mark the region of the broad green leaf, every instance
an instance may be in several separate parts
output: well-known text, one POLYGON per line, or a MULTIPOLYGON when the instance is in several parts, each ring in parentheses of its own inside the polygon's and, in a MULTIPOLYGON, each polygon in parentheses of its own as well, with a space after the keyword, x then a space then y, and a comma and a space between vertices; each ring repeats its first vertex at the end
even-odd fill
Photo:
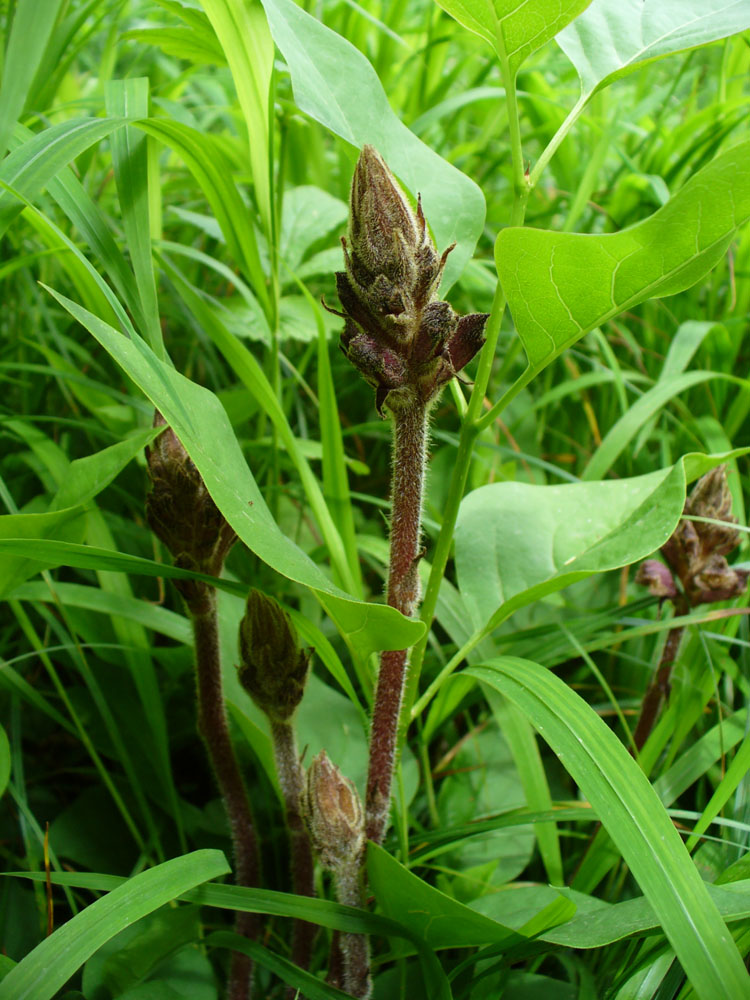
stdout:
POLYGON ((28 539, 14 554, 8 550, 0 556, 0 598, 4 597, 18 585, 38 572, 40 567, 33 554, 36 540, 50 539, 52 535, 56 541, 63 540, 77 542, 84 537, 86 516, 82 507, 77 506, 43 514, 16 514, 0 516, 0 546, 5 539, 19 538, 28 539))
POLYGON ((76 915, 33 949, 0 983, 0 1000, 50 1000, 77 969, 102 945, 129 924, 202 883, 228 873, 230 869, 222 852, 211 850, 201 850, 166 862, 129 879, 76 915))
MULTIPOLYGON (((26 198, 33 199, 41 192, 57 172, 92 145, 124 125, 124 119, 85 118, 70 120, 54 125, 29 139, 7 156, 0 166, 0 180, 26 198)), ((4 233, 12 220, 23 208, 23 203, 7 190, 0 189, 0 234, 4 233)))
POLYGON ((467 494, 461 504, 455 530, 456 563, 459 589, 478 629, 499 616, 499 612, 517 608, 591 574, 628 565, 651 554, 667 540, 678 523, 685 501, 685 472, 681 461, 672 468, 625 480, 552 486, 539 486, 518 482, 494 483, 467 494))
MULTIPOLYGON (((367 867, 369 882, 380 906, 385 914, 406 923, 434 949, 474 946, 485 944, 500 944, 510 947, 529 935, 524 929, 515 930, 479 913, 427 884, 401 865, 382 848, 371 842, 368 846, 367 867)), ((539 930, 544 930, 570 919, 575 912, 575 903, 557 896, 558 906, 545 907, 547 920, 539 930)))
POLYGON ((684 846, 672 822, 640 767, 594 710, 555 675, 535 662, 502 656, 482 666, 467 668, 466 673, 500 692, 515 703, 544 738, 594 808, 648 900, 696 992, 704 1000, 715 1000, 718 983, 726 1000, 739 1000, 748 996, 750 977, 716 906, 684 846))
POLYGON ((584 97, 648 62, 676 52, 710 43, 750 28, 750 6, 743 0, 593 0, 586 10, 557 36, 557 41, 578 72, 584 97))
POLYGON ((501 60, 507 60, 513 76, 529 55, 543 46, 584 10, 592 0, 559 0, 552 7, 547 0, 437 0, 438 4, 457 21, 469 30, 480 36, 492 46, 501 60))
MULTIPOLYGON (((0 84, 0 160, 4 156, 13 127, 23 110, 31 86, 56 23, 62 0, 18 0, 13 9, 12 26, 5 53, 2 77, 0 84)), ((10 19, 10 11, 6 7, 5 18, 10 19)))
POLYGON ((213 499, 240 538, 267 564, 286 577, 311 588, 341 630, 363 655, 382 648, 405 648, 413 644, 425 629, 421 623, 409 620, 386 605, 368 605, 351 597, 332 584, 320 568, 280 530, 273 518, 248 467, 224 409, 214 393, 190 381, 154 355, 142 341, 128 339, 75 303, 58 293, 51 293, 94 336, 157 407, 178 436, 200 472, 213 499))
MULTIPOLYGON (((346 223, 348 215, 348 207, 346 203, 317 187, 305 185, 290 189, 284 193, 280 233, 279 248, 282 259, 291 271, 296 271, 309 247, 346 223)), ((337 253, 342 252, 337 240, 337 253)), ((343 266, 339 260, 338 267, 343 266)))
POLYGON ((231 335, 218 312, 209 308, 195 289, 173 265, 163 258, 166 272, 174 282, 189 309, 222 353, 237 375, 247 387, 271 420, 281 441, 295 466, 311 509, 325 541, 338 582, 349 591, 355 590, 354 577, 349 568, 341 537, 325 500, 319 483, 299 448, 281 404, 263 369, 248 348, 231 335))
POLYGON ((750 217, 750 141, 746 141, 721 154, 687 182, 667 204, 642 222, 616 233, 600 235, 562 233, 526 228, 507 228, 500 233, 495 246, 496 265, 528 361, 528 368, 520 380, 524 384, 585 333, 646 299, 674 294, 693 285, 723 257, 736 229, 750 217))
POLYGON ((485 208, 483 195, 475 183, 440 157, 413 134, 394 113, 373 67, 351 43, 322 24, 291 0, 262 0, 273 36, 290 69, 295 99, 300 109, 356 147, 369 143, 378 149, 393 170, 414 195, 421 193, 425 214, 440 250, 455 242, 456 247, 448 259, 442 286, 444 291, 457 280, 473 253, 484 224, 485 208))
POLYGON ((10 745, 4 728, 0 725, 0 798, 4 793, 9 781, 11 766, 11 760, 10 745))

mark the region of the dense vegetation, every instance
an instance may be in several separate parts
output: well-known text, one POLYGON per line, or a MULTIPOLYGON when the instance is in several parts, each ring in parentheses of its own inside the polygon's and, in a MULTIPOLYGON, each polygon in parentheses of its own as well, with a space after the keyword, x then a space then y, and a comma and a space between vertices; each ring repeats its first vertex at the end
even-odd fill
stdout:
POLYGON ((749 671, 744 562, 750 442, 750 115, 750 3, 746 0, 573 0, 295 3, 287 0, 13 0, 1 5, 0 176, 0 501, 0 847, 7 876, 0 883, 0 1000, 217 1000, 225 994, 233 948, 253 957, 254 997, 336 998, 337 933, 369 934, 374 997, 444 1000, 747 998, 750 925, 749 671), (433 404, 423 520, 422 600, 411 621, 387 604, 392 413, 340 351, 337 285, 354 167, 364 144, 376 146, 416 206, 418 193, 439 255, 453 242, 440 291, 459 315, 487 313, 486 344, 433 404), (295 653, 313 650, 293 733, 305 767, 324 750, 365 799, 369 727, 380 651, 411 647, 388 832, 367 850, 362 900, 317 865, 314 899, 294 894, 289 849, 302 838, 275 754, 284 715, 261 709, 238 680, 238 628, 250 587, 280 603, 295 653), (216 589, 225 705, 259 840, 261 889, 232 886, 233 847, 225 807, 197 726, 192 594, 216 589), (146 520, 147 449, 158 449, 155 407, 175 431, 218 510, 240 537, 225 559, 175 563, 146 520), (303 917, 319 926, 307 972, 296 968, 292 926, 303 917), (236 929, 233 909, 261 915, 236 929))

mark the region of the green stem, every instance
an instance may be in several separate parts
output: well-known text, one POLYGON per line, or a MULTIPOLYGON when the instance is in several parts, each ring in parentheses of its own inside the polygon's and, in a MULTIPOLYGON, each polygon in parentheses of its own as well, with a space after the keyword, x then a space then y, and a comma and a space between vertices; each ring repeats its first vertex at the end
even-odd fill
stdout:
MULTIPOLYGON (((425 634, 412 650, 411 662, 399 724, 399 748, 403 743, 419 688, 419 682, 430 629, 437 605, 439 591, 450 554, 458 511, 464 494, 475 443, 481 428, 486 424, 481 418, 481 410, 491 375, 506 304, 506 296, 498 280, 490 314, 485 331, 486 341, 480 356, 477 374, 460 432, 458 448, 439 534, 420 616, 426 627, 425 634)), ((514 196, 510 224, 516 227, 523 224, 528 197, 531 189, 529 179, 525 178, 515 82, 507 63, 504 59, 501 65, 508 106, 510 139, 513 162, 514 196)))
POLYGON ((582 94, 540 156, 529 176, 529 186, 531 190, 535 187, 546 167, 561 143, 570 130, 588 102, 591 94, 582 94))

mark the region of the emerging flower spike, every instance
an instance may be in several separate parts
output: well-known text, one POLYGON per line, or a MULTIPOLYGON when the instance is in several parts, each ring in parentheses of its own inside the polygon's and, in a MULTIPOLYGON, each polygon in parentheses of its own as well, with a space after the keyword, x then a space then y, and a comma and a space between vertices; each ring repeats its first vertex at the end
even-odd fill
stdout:
POLYGON ((255 702, 272 720, 283 721, 290 719, 302 699, 307 678, 310 658, 309 652, 300 649, 297 634, 289 616, 274 599, 252 589, 248 598, 246 612, 240 623, 239 636, 240 655, 239 678, 241 684, 255 702))
POLYGON ((312 843, 320 862, 323 867, 336 873, 351 866, 352 862, 358 862, 365 846, 364 813, 358 793, 353 783, 342 775, 338 767, 331 762, 325 751, 321 751, 308 767, 306 784, 302 796, 302 813, 309 831, 312 843))
POLYGON ((451 246, 439 257, 418 200, 416 214, 381 155, 372 146, 364 145, 357 164, 351 190, 349 238, 343 242, 346 270, 336 274, 338 293, 346 323, 340 342, 344 354, 376 391, 376 406, 382 417, 384 407, 394 411, 417 404, 428 405, 447 382, 463 369, 483 345, 486 314, 457 315, 448 303, 437 300, 437 291, 451 246))
MULTIPOLYGON (((731 512, 732 500, 726 477, 726 465, 719 465, 699 479, 685 504, 684 514, 730 522, 721 525, 683 519, 661 551, 675 577, 680 581, 684 593, 691 606, 728 600, 743 593, 747 585, 748 571, 732 568, 725 558, 740 542, 740 533, 730 525, 738 522, 731 512)), ((635 580, 649 586, 650 591, 658 596, 674 597, 674 594, 659 589, 650 560, 641 567, 635 580)), ((662 566, 659 580, 669 590, 670 571, 662 566)))
MULTIPOLYGON (((200 474, 181 443, 160 412, 155 411, 154 426, 166 428, 146 451, 147 465, 152 487, 146 499, 146 516, 150 527, 171 553, 177 567, 219 576, 226 556, 238 537, 220 512, 207 490, 200 474)), ((196 581, 175 579, 175 585, 187 602, 197 598, 204 585, 196 581)))

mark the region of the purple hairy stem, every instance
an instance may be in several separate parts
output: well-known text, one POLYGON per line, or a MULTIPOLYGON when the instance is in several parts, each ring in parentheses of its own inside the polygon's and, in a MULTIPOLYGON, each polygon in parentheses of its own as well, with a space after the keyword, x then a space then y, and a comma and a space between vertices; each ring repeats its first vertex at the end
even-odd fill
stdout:
MULTIPOLYGON (((390 550, 387 602, 407 617, 411 617, 419 602, 418 564, 420 553, 422 498, 426 456, 427 422, 426 408, 421 402, 393 412, 394 432, 390 550)), ((366 798, 366 827, 368 839, 382 843, 389 814, 391 789, 398 724, 408 660, 408 650, 382 652, 376 689, 371 731, 369 764, 366 798)))

